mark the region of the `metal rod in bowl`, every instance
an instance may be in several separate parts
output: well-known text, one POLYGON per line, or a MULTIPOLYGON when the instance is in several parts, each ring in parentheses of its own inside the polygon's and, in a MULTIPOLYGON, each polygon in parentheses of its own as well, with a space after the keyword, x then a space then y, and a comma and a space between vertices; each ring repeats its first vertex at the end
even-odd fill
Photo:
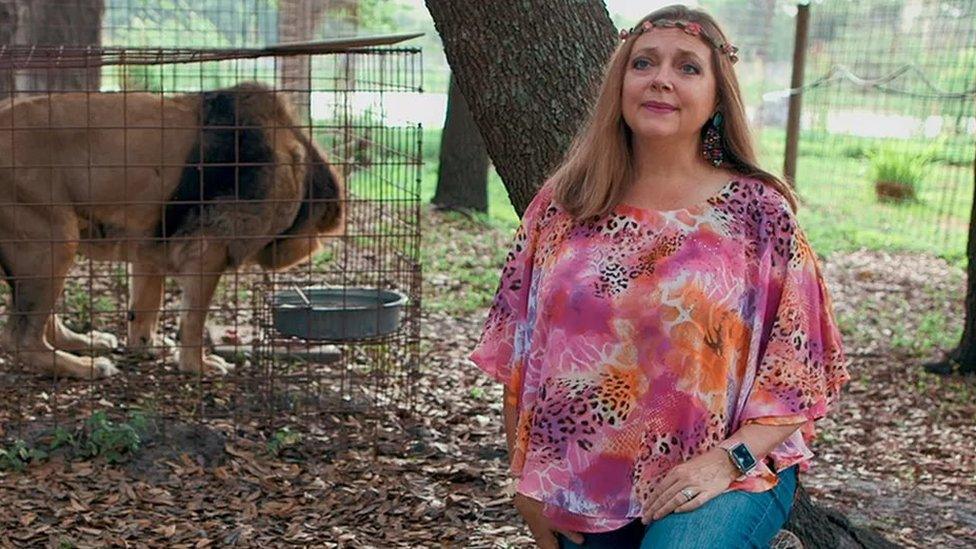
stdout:
POLYGON ((312 305, 310 301, 306 295, 297 285, 293 284, 292 287, 298 294, 305 304, 307 308, 311 309, 312 305))

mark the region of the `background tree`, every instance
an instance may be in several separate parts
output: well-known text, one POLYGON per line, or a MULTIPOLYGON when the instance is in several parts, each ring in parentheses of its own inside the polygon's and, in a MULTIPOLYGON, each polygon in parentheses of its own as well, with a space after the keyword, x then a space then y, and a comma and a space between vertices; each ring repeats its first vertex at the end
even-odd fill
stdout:
POLYGON ((507 0, 487 2, 454 2, 447 0, 427 0, 426 4, 442 39, 447 59, 484 139, 488 153, 507 189, 514 208, 520 216, 547 174, 562 157, 597 90, 601 66, 612 51, 616 32, 603 3, 597 0, 582 1, 562 0, 526 3, 507 0))
POLYGON ((441 139, 437 186, 432 203, 442 208, 451 209, 469 209, 486 212, 488 207, 487 186, 489 160, 484 142, 464 97, 452 75, 450 82, 446 117, 441 139))
MULTIPOLYGON (((944 375, 955 373, 957 367, 959 374, 976 375, 976 196, 974 196, 971 212, 967 248, 967 290, 965 300, 965 311, 963 332, 958 345, 946 353, 945 357, 941 360, 924 364, 924 369, 929 372, 944 375)), ((974 177, 974 189, 976 189, 976 162, 973 167, 974 177)))
MULTIPOLYGON (((327 7, 332 7, 333 2, 306 0, 279 0, 278 31, 278 43, 305 42, 313 39, 327 7)), ((310 112, 310 97, 311 81, 310 59, 308 55, 283 56, 275 61, 279 64, 278 75, 280 89, 287 90, 298 117, 307 123, 310 112)))
MULTIPOLYGON (((573 136, 584 121, 602 75, 602 68, 616 44, 616 31, 601 0, 553 0, 534 6, 521 0, 494 0, 490 2, 461 3, 450 0, 425 0, 443 42, 447 59, 485 140, 488 151, 520 217, 548 171, 561 159, 573 136)), ((891 543, 871 531, 853 526, 841 513, 814 505, 804 488, 798 484, 794 507, 786 528, 799 536, 807 548, 866 547, 895 547, 891 543)))
MULTIPOLYGON (((51 46, 101 46, 101 29, 104 10, 104 0, 65 0, 54 2, 47 0, 0 0, 0 44, 51 46)), ((17 71, 13 88, 20 92, 85 91, 100 89, 100 67, 95 67, 88 69, 37 69, 17 71)), ((11 77, 7 75, 5 84, 0 84, 0 91, 9 91, 11 77)))

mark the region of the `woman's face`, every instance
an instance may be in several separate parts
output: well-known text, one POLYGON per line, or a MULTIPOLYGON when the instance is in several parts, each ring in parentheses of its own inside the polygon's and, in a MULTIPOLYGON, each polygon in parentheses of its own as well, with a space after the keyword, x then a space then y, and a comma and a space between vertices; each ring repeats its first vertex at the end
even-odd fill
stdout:
POLYGON ((711 49, 702 38, 688 34, 679 28, 653 28, 637 37, 624 74, 622 90, 622 113, 625 121, 637 138, 654 140, 675 138, 688 140, 697 134, 716 109, 716 82, 711 63, 711 49), (663 103, 665 108, 652 108, 647 102, 663 103))

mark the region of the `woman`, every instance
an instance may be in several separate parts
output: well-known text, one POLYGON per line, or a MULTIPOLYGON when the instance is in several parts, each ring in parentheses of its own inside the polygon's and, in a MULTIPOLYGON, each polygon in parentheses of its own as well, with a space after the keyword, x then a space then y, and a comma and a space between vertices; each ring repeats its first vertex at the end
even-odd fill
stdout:
POLYGON ((848 378, 840 336, 818 262, 795 218, 795 195, 782 181, 758 167, 733 69, 737 51, 709 14, 677 5, 655 11, 621 34, 622 42, 608 63, 594 112, 564 161, 529 204, 509 254, 481 338, 469 359, 505 386, 504 417, 512 473, 517 479, 514 503, 541 547, 765 547, 788 518, 799 473, 809 469, 815 420, 824 416, 848 378))

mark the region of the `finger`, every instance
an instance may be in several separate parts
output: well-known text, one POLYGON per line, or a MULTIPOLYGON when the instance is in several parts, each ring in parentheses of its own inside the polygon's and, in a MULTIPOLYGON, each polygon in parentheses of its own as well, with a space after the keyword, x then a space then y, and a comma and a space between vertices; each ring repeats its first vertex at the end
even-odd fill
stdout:
POLYGON ((659 506, 667 492, 676 484, 679 479, 674 468, 666 474, 666 475, 652 490, 645 503, 645 509, 650 509, 659 506))
POLYGON ((703 491, 697 494, 694 498, 680 505, 674 509, 674 512, 681 513, 691 511, 700 507, 706 502, 714 496, 711 494, 707 494, 703 491))
POLYGON ((568 531, 560 530, 556 530, 561 534, 577 545, 580 545, 584 543, 584 537, 581 533, 577 532, 568 531))
POLYGON ((554 544, 553 535, 549 529, 542 527, 534 521, 525 521, 533 538, 538 546, 543 549, 549 549, 551 548, 558 549, 558 543, 554 544))
POLYGON ((559 542, 556 536, 554 531, 547 530, 537 539, 540 548, 545 549, 559 549, 559 542))
POLYGON ((689 511, 693 511, 706 504, 704 503, 718 495, 718 492, 714 492, 709 490, 703 490, 697 493, 694 497, 678 506, 674 510, 675 513, 686 513, 689 511))
POLYGON ((674 483, 661 493, 656 501, 644 509, 645 524, 655 519, 655 514, 659 517, 665 515, 661 511, 673 503, 675 507, 687 498, 682 494, 680 490, 685 489, 689 489, 695 492, 694 488, 682 483, 674 483))
POLYGON ((666 500, 655 509, 650 510, 645 514, 646 520, 645 524, 668 515, 675 509, 687 500, 686 496, 679 492, 675 492, 670 498, 666 500))

